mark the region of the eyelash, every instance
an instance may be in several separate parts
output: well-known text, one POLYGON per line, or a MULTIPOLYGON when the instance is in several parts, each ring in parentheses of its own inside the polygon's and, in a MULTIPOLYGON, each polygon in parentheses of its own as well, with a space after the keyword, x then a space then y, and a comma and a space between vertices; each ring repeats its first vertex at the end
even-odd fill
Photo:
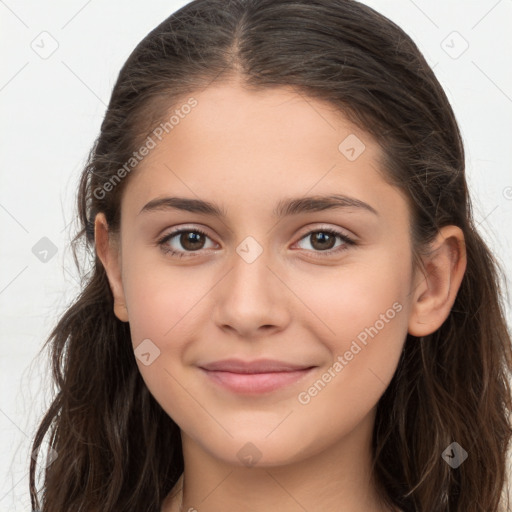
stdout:
MULTIPOLYGON (((156 242, 162 249, 164 253, 181 258, 184 257, 195 257, 194 253, 198 253, 201 251, 176 251, 170 248, 166 245, 168 241, 178 235, 191 232, 200 234, 210 238, 206 232, 198 228, 182 228, 165 235, 156 242), (185 256, 186 253, 190 253, 190 256, 185 256)), ((340 238, 345 244, 335 249, 331 249, 323 251, 309 251, 307 252, 318 253, 313 257, 320 257, 325 254, 330 255, 337 254, 346 250, 351 246, 358 245, 355 241, 344 234, 331 228, 320 228, 308 232, 298 240, 300 241, 310 236, 315 233, 325 233, 340 238)))

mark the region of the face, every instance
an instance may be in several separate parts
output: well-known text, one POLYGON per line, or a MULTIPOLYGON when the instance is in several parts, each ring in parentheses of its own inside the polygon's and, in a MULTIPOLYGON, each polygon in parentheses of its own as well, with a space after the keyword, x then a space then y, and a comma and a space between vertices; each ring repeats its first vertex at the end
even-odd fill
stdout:
POLYGON ((152 395, 192 442, 219 460, 239 465, 251 457, 261 465, 276 465, 310 457, 343 441, 360 425, 373 418, 375 407, 395 372, 408 329, 412 280, 408 206, 400 192, 385 182, 378 171, 381 150, 370 137, 324 103, 300 95, 287 88, 250 93, 237 84, 221 84, 192 95, 198 103, 175 125, 137 166, 122 196, 118 283, 113 270, 108 274, 118 302, 117 317, 129 322, 137 364, 152 395), (274 360, 277 366, 209 366, 231 358, 248 363, 274 360), (159 199, 159 207, 145 205, 159 199), (172 196, 183 200, 164 201, 172 196))

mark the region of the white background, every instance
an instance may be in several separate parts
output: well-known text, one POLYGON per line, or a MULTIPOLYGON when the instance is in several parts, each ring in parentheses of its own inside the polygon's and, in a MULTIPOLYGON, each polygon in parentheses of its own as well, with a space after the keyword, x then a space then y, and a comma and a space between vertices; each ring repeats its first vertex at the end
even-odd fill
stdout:
MULTIPOLYGON (((0 214, 0 325, 1 347, 0 372, 0 512, 28 510, 28 470, 29 448, 36 425, 49 402, 51 390, 46 359, 37 356, 44 341, 67 305, 79 290, 68 242, 75 226, 72 222, 78 176, 99 129, 118 72, 135 45, 152 29, 187 1, 157 1, 128 3, 117 0, 79 0, 47 2, 0 0, 2 51, 0 82, 1 129, 0 214), (48 237, 58 252, 44 263, 31 250, 42 237, 48 237), (49 58, 41 58, 33 48, 50 49, 52 44, 59 46, 49 58)), ((479 228, 510 277, 512 256, 512 61, 512 0, 365 0, 368 4, 397 23, 415 40, 446 91, 457 117, 465 141, 468 180, 479 228), (469 48, 457 58, 452 58, 463 49, 463 37, 469 48)), ((510 301, 506 296, 509 325, 512 325, 510 301)))

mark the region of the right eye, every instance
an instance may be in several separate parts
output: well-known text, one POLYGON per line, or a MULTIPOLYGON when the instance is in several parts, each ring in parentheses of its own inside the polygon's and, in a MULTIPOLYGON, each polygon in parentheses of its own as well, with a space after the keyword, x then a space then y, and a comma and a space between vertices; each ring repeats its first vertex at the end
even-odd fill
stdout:
POLYGON ((205 238, 209 239, 208 235, 203 230, 196 228, 180 228, 169 233, 160 238, 157 243, 166 254, 170 254, 171 256, 184 257, 184 256, 189 257, 188 253, 194 253, 204 249, 205 238), (178 243, 185 250, 175 247, 178 243), (174 247, 167 242, 175 242, 175 246, 174 247), (172 240, 176 238, 177 239, 177 243, 172 240))

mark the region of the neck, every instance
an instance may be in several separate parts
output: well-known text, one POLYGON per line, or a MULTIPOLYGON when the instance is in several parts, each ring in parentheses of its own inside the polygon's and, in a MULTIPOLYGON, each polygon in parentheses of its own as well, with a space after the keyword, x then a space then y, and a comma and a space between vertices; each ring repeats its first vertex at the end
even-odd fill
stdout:
POLYGON ((182 439, 185 467, 185 471, 166 501, 167 506, 161 512, 204 512, 244 510, 249 502, 253 511, 278 510, 282 512, 297 512, 306 510, 339 511, 341 505, 344 512, 390 512, 382 504, 376 491, 370 470, 371 460, 370 446, 374 417, 371 413, 345 437, 312 456, 293 463, 261 467, 257 465, 250 467, 228 463, 213 456, 182 431, 182 439), (172 501, 170 495, 177 495, 172 501), (182 487, 182 492, 177 492, 182 487))

